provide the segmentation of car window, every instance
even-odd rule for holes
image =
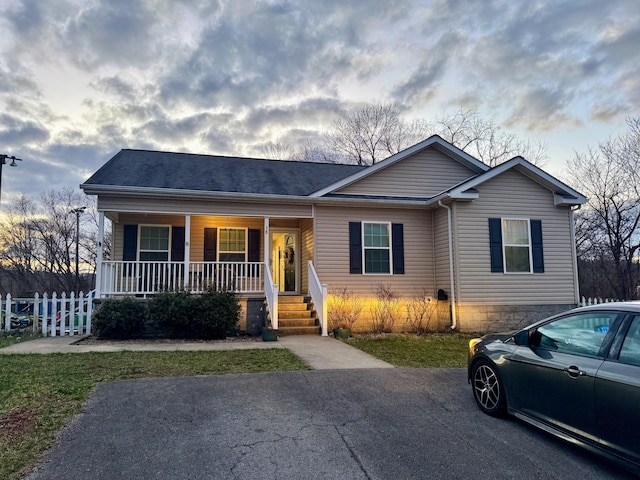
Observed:
[[[632,365],[640,366],[640,316],[636,315],[633,320],[624,341],[620,352],[619,359],[620,362]]]
[[[618,314],[611,312],[592,312],[572,315],[555,320],[539,327],[533,337],[533,345],[544,349],[583,356],[600,357],[604,354],[600,351],[604,339]]]

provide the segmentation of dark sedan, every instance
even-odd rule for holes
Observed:
[[[622,302],[583,307],[540,321],[520,331],[498,335],[489,335],[469,341],[468,374],[476,403],[483,412],[495,416],[508,413],[564,439],[598,452],[640,473],[640,302]]]

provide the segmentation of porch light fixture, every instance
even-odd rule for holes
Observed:
[[[0,154],[0,198],[1,196],[1,189],[2,173],[2,169],[3,165],[7,164],[7,160],[11,160],[11,162],[9,166],[13,167],[17,167],[16,161],[22,161],[22,159],[11,156],[4,154]]]

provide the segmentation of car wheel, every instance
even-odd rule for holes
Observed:
[[[494,366],[485,360],[480,360],[473,366],[472,373],[472,385],[474,397],[477,404],[484,413],[493,416],[499,416],[503,415],[506,409],[506,398],[502,382]]]

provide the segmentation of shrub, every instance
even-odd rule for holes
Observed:
[[[234,291],[217,291],[210,289],[199,297],[197,312],[194,318],[195,322],[194,326],[198,333],[199,338],[210,339],[215,339],[222,338],[235,331],[239,320],[241,309]]]
[[[211,288],[201,295],[193,295],[185,291],[157,294],[149,303],[149,311],[153,322],[162,333],[171,338],[186,338],[219,339],[234,331],[240,317],[240,306],[235,295],[232,291],[216,291]]]
[[[147,312],[146,305],[131,298],[125,298],[123,299],[108,299],[104,301],[94,313],[92,317],[93,327],[97,337],[103,339],[122,339],[137,338],[141,336],[145,328],[145,320],[147,316]]]
[[[409,299],[406,305],[407,315],[407,323],[409,323],[415,333],[419,335],[424,335],[431,332],[431,323],[437,311],[437,301],[428,296],[426,290],[423,290],[422,294],[419,294]]]
[[[195,332],[191,331],[193,325],[192,318],[194,314],[194,301],[192,295],[186,291],[180,291],[176,292],[163,292],[156,295],[149,301],[149,312],[152,324],[157,327],[162,335],[172,338],[193,338]]]
[[[358,298],[348,288],[344,287],[335,291],[329,295],[327,300],[328,325],[329,329],[342,328],[347,328],[352,329],[356,321],[358,320],[363,308],[362,300]]]
[[[401,318],[401,311],[399,299],[397,293],[393,291],[389,285],[378,284],[375,293],[375,298],[370,308],[372,325],[371,326],[373,333],[388,333],[392,332],[396,321]]]

